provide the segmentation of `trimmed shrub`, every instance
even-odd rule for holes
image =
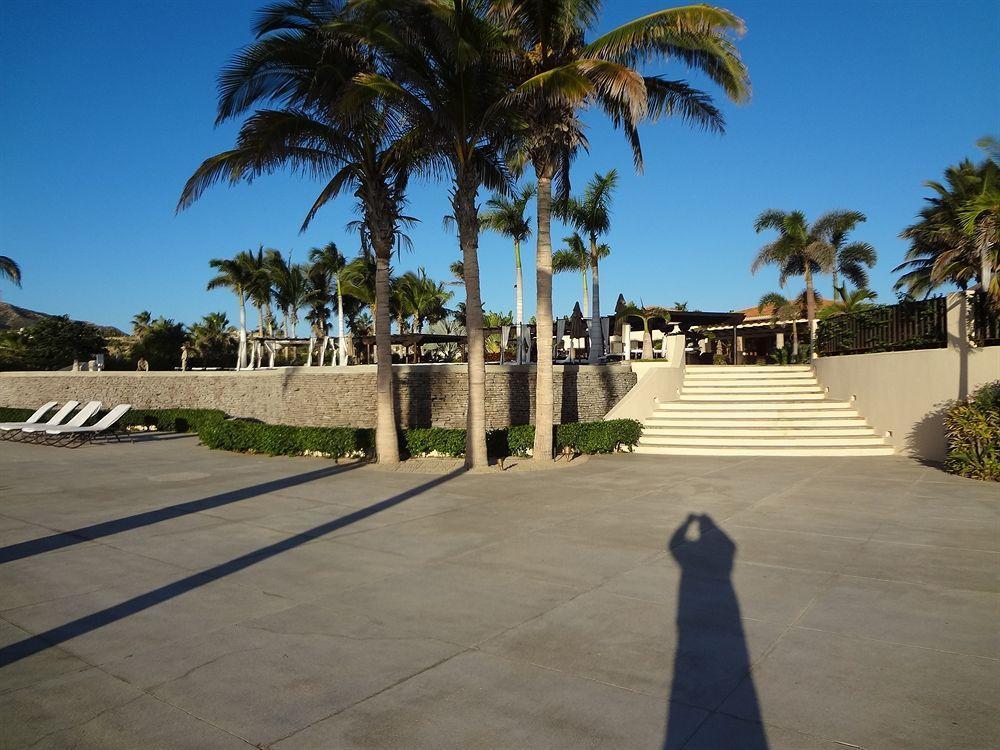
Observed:
[[[466,440],[466,431],[462,429],[430,428],[416,428],[402,431],[401,439],[405,452],[411,456],[434,454],[450,456],[460,456],[464,455]]]
[[[556,450],[569,450],[573,452],[586,454],[609,453],[625,448],[631,450],[638,442],[642,432],[641,424],[634,420],[623,419],[582,423],[568,423],[556,425],[554,438]],[[492,431],[487,438],[489,452],[493,455],[502,456],[512,455],[521,456],[527,455],[533,449],[534,439],[534,425],[520,425]]]
[[[967,401],[955,403],[946,410],[944,420],[948,443],[948,451],[944,466],[949,472],[963,476],[983,480],[1000,481],[1000,380],[980,386]]]
[[[17,408],[0,407],[0,422],[25,422],[34,412],[34,410]],[[45,416],[49,416],[47,413]]]
[[[200,432],[202,427],[211,424],[220,422],[226,419],[225,413],[219,410],[203,409],[132,409],[123,418],[122,423],[127,427],[139,427],[154,428],[159,431],[180,432]]]
[[[199,431],[200,441],[210,448],[240,452],[274,455],[301,455],[307,453],[319,453],[336,458],[370,454],[374,443],[372,430],[344,427],[296,427],[284,425],[272,425],[242,420],[227,420],[206,423]]]

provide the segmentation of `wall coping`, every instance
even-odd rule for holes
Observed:
[[[129,371],[73,371],[69,370],[49,371],[0,371],[0,378],[57,377],[86,377],[121,378],[144,377],[189,378],[193,376],[222,378],[227,377],[257,377],[263,374],[282,374],[301,373],[331,375],[375,374],[377,365],[352,365],[344,367],[291,366],[238,371],[234,370],[152,371],[147,372]],[[466,363],[435,363],[431,364],[393,364],[393,372],[402,374],[417,373],[467,373]],[[614,363],[602,365],[576,364],[570,365],[553,364],[553,372],[585,372],[589,370],[631,371],[630,363]],[[487,375],[491,372],[535,372],[536,364],[490,364],[486,366]]]

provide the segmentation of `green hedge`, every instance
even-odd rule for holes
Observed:
[[[219,410],[203,409],[132,409],[123,417],[122,422],[126,427],[141,427],[154,428],[159,431],[178,432],[200,432],[206,426],[224,421],[226,417],[225,413]]]
[[[335,457],[370,455],[374,452],[374,430],[345,427],[297,427],[282,425],[271,425],[243,420],[208,421],[199,431],[200,440],[210,448],[275,455],[299,455],[316,452]],[[630,448],[637,444],[641,433],[641,425],[633,420],[613,420],[599,422],[558,425],[555,431],[555,446],[558,451],[568,449],[578,453],[609,453],[622,448]],[[400,431],[401,448],[406,456],[434,455],[464,456],[466,432],[461,429],[421,428]],[[531,424],[490,431],[487,436],[488,452],[495,456],[526,455],[533,447],[534,429]]]
[[[272,425],[242,420],[227,420],[207,424],[198,432],[202,443],[211,448],[240,452],[250,452],[271,455],[301,455],[307,453],[320,453],[336,458],[357,455],[367,455],[372,452],[374,443],[374,430],[343,427],[295,427],[283,425]]]
[[[981,386],[968,400],[955,403],[947,409],[944,420],[948,443],[948,451],[945,463],[946,470],[959,475],[984,480],[1000,481],[1000,380]]]
[[[33,409],[10,408],[6,407],[0,407],[0,422],[24,422],[34,413]]]

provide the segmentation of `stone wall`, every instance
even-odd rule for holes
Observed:
[[[216,408],[234,416],[254,418],[274,424],[375,426],[375,366],[356,366],[345,368],[281,368],[273,370],[234,372],[116,372],[0,373],[0,406],[34,407],[48,401],[100,399],[104,404],[130,403],[139,408]],[[394,366],[399,424],[406,427],[465,427],[467,400],[465,365]],[[632,388],[637,378],[628,365],[554,367],[555,422],[598,421]],[[490,428],[529,423],[534,418],[534,366],[491,366],[487,368],[486,397],[487,423]]]

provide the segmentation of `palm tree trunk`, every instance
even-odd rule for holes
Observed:
[[[523,321],[523,282],[522,267],[520,247],[520,241],[515,239],[514,246],[515,272],[515,318],[514,322],[516,326],[517,336],[517,357],[516,362],[519,364],[523,362],[524,358],[522,350],[522,338],[521,333]]]
[[[591,305],[590,348],[588,359],[588,364],[597,364],[603,355],[603,332],[601,324],[599,293],[599,274],[597,248],[597,238],[592,235],[591,240],[592,307]]]
[[[240,370],[245,369],[247,365],[246,361],[247,345],[246,314],[246,309],[245,298],[242,293],[239,293],[239,339],[237,369]]]
[[[483,328],[483,314],[480,290],[478,262],[478,240],[479,226],[478,213],[475,204],[476,186],[469,178],[459,179],[454,199],[454,205],[463,257],[466,300],[468,398],[465,467],[472,468],[488,466],[486,442],[485,390],[485,346]]]
[[[337,280],[337,294],[338,316],[338,348],[337,355],[340,366],[347,366],[347,361],[345,331],[344,322],[343,299],[340,279],[338,275]]]
[[[552,299],[551,193],[553,168],[547,165],[543,167],[536,165],[537,196],[536,291],[537,362],[535,396],[535,431],[533,451],[533,460],[547,463],[553,461],[553,447],[554,397],[553,392]]]
[[[831,299],[835,301],[837,299],[838,279],[838,273],[835,264],[831,272],[832,278],[833,295]]]
[[[395,406],[391,346],[391,326],[389,302],[389,280],[392,245],[391,235],[386,239],[373,237],[376,254],[375,289],[375,306],[376,368],[376,461],[381,464],[398,464],[400,459],[395,414]]]
[[[806,286],[806,301],[810,348],[813,357],[815,355],[814,347],[815,331],[815,323],[816,303],[811,270],[806,262],[804,275]]]
[[[799,348],[799,342],[797,328],[797,322],[794,318],[791,322],[792,324],[793,353],[793,356],[798,356]]]
[[[585,319],[590,317],[589,309],[590,307],[589,292],[587,278],[587,270],[585,267],[582,271],[582,284],[583,294],[582,305],[583,307],[582,312]]]
[[[650,360],[654,359],[652,339],[651,333],[649,329],[649,323],[647,319],[643,319],[644,324],[643,335],[643,351],[642,358],[645,360]]]

